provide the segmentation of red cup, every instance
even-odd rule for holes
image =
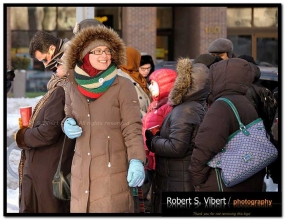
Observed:
[[[22,121],[22,125],[25,127],[26,127],[30,124],[29,123],[32,113],[32,107],[30,106],[26,106],[24,107],[20,107],[20,113]]]
[[[156,135],[157,132],[160,131],[160,125],[155,125],[157,126],[154,126],[150,128],[146,129],[149,130],[150,130],[154,136],[155,135]]]

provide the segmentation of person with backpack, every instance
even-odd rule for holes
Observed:
[[[257,112],[259,117],[263,120],[266,131],[271,141],[273,141],[273,138],[271,132],[271,128],[274,120],[277,107],[277,103],[274,97],[272,92],[267,88],[258,84],[258,81],[260,77],[261,73],[259,68],[254,60],[252,56],[246,55],[240,55],[242,56],[237,57],[243,59],[253,64],[255,68],[254,73],[255,74],[254,79],[246,94],[246,96],[251,102],[255,108]]]
[[[272,142],[274,144],[278,151],[279,152],[277,160],[268,166],[268,173],[269,173],[271,178],[272,178],[273,183],[278,184],[282,183],[281,182],[281,169],[282,165],[281,163],[281,159],[280,154],[281,156],[281,150],[278,138],[278,130],[279,125],[278,114],[278,104],[279,106],[278,99],[278,87],[273,90],[273,96],[276,101],[277,105],[276,112],[273,121],[271,129],[271,134],[273,139]]]
[[[272,132],[272,127],[274,123],[276,117],[277,109],[277,101],[273,93],[267,88],[259,84],[258,83],[261,73],[259,68],[253,57],[249,55],[241,55],[237,58],[243,59],[253,64],[256,68],[255,72],[255,76],[252,84],[247,91],[246,96],[251,102],[255,108],[259,116],[263,121],[267,135],[268,139],[273,143],[279,151],[278,145]],[[267,167],[266,176],[267,179],[271,177],[274,183],[279,183],[281,174],[280,171],[281,166],[280,159],[280,153],[278,153],[278,159],[271,164]],[[275,130],[276,131],[275,127],[273,127]],[[265,187],[264,190],[265,192]]]

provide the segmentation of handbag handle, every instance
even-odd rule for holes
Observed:
[[[220,98],[216,100],[221,100],[225,102],[230,106],[234,113],[237,119],[239,124],[239,128],[243,133],[244,134],[247,136],[249,135],[249,132],[248,131],[242,122],[241,123],[240,117],[236,108],[234,105],[229,99],[225,98]]]
[[[59,162],[56,173],[55,172],[55,177],[58,178],[59,178],[60,174],[61,166],[62,157],[65,143],[66,138],[66,134],[64,137],[64,139],[62,149]]]

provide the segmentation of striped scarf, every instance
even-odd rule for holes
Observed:
[[[91,101],[95,100],[105,93],[112,84],[117,74],[117,69],[115,64],[113,63],[105,70],[96,75],[92,77],[82,69],[79,67],[81,63],[78,63],[75,68],[75,80],[78,84],[78,90],[86,97]]]

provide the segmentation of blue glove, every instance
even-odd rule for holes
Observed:
[[[64,123],[64,131],[67,136],[71,139],[73,139],[81,136],[82,132],[82,128],[77,125],[75,120],[72,118],[67,118]]]
[[[131,159],[128,171],[127,180],[129,184],[127,184],[131,187],[140,187],[144,183],[145,175],[144,167],[142,161],[135,159]]]

